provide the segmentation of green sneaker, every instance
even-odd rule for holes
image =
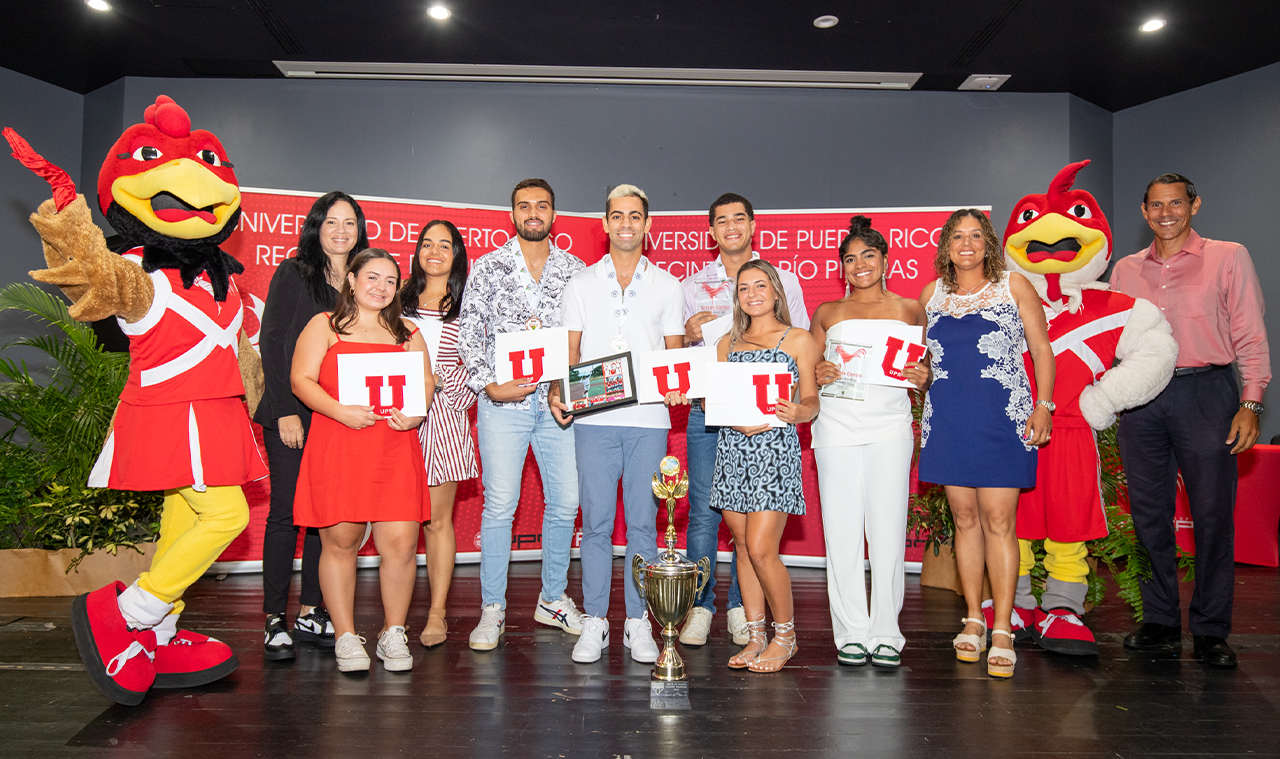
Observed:
[[[852,666],[861,666],[866,664],[868,657],[868,653],[866,649],[863,645],[856,643],[851,643],[843,645],[837,654],[838,664]]]

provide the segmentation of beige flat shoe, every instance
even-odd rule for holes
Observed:
[[[443,644],[447,637],[447,623],[445,617],[446,611],[442,608],[431,608],[429,612],[428,621],[420,637],[420,641],[424,647],[431,648]]]

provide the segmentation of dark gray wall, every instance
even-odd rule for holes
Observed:
[[[13,128],[31,144],[34,149],[78,180],[81,174],[81,137],[83,129],[83,98],[78,94],[5,69],[0,68],[0,126]],[[44,201],[52,196],[47,183],[9,156],[8,144],[0,142],[0,218],[0,287],[19,281],[31,281],[27,274],[30,269],[44,268],[40,240],[27,218]],[[16,313],[0,313],[0,346],[19,336],[33,334],[34,328],[26,318]],[[11,355],[41,365],[40,354],[24,350]]]
[[[125,79],[123,126],[134,122],[160,92],[172,96],[190,112],[196,125],[218,133],[231,154],[242,185],[317,190],[341,187],[352,193],[503,205],[514,183],[527,176],[545,176],[556,188],[559,207],[586,212],[602,206],[606,188],[627,180],[647,189],[657,210],[698,209],[728,189],[742,193],[763,208],[992,204],[1001,222],[1018,196],[1044,186],[1069,155],[1069,116],[1067,95],[914,92],[904,93],[740,88],[249,80]]]
[[[1116,213],[1111,220],[1118,253],[1132,253],[1151,244],[1152,236],[1139,212],[1146,183],[1163,172],[1175,172],[1191,178],[1204,201],[1192,225],[1203,236],[1240,242],[1248,248],[1258,273],[1269,308],[1266,321],[1272,349],[1273,369],[1280,351],[1280,258],[1277,254],[1276,224],[1280,167],[1280,63],[1113,114]],[[1266,398],[1274,408],[1262,418],[1263,443],[1280,433],[1280,397],[1273,391]]]
[[[1113,217],[1113,118],[1111,113],[1077,97],[1069,96],[1070,133],[1069,138],[1069,162],[1075,162],[1087,159],[1092,163],[1077,175],[1075,187],[1090,191],[1109,220]]]

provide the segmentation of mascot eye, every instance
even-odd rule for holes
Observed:
[[[151,146],[144,146],[136,149],[133,153],[131,157],[136,160],[145,161],[151,161],[159,159],[163,155],[159,149]]]
[[[1019,220],[1023,223],[1029,222],[1040,215],[1034,208],[1026,208],[1019,215]]]
[[[1072,207],[1070,211],[1073,216],[1084,219],[1091,218],[1092,215],[1090,210],[1085,204],[1077,204]]]
[[[214,151],[207,149],[197,151],[197,156],[202,160],[210,165],[217,167],[222,165],[222,162],[218,156]]]

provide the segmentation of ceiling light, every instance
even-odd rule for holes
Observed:
[[[834,27],[838,24],[839,20],[835,15],[821,15],[812,22],[814,26],[820,29],[826,29]]]
[[[429,7],[427,12],[430,17],[437,20],[447,20],[451,15],[451,11],[445,6],[437,4]]]
[[[1165,21],[1161,19],[1152,19],[1144,23],[1139,29],[1144,32],[1154,32],[1164,27],[1165,25]]]
[[[94,10],[103,12],[111,10],[111,6],[104,0],[85,0],[85,4],[89,7]]]
[[[992,91],[999,89],[1001,85],[1007,81],[1011,75],[970,75],[958,88],[959,90]]]
[[[744,86],[761,87],[873,89],[910,90],[922,75],[917,72],[781,71],[771,70],[596,67],[570,66],[534,66],[454,64],[287,61],[273,61],[286,78],[372,79],[455,81],[489,81],[612,84]]]

